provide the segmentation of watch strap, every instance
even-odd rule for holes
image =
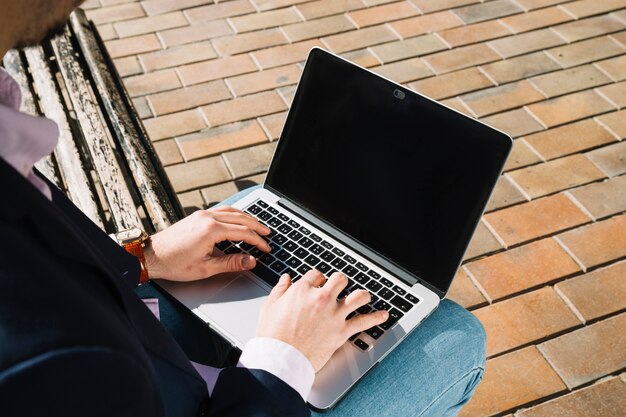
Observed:
[[[149,278],[144,252],[145,241],[139,240],[134,242],[128,243],[123,245],[124,249],[129,253],[137,257],[140,261],[141,271],[139,281],[140,285],[146,282],[150,279]]]

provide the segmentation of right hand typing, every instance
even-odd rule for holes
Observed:
[[[257,336],[275,338],[291,345],[304,354],[317,372],[325,365],[335,351],[345,343],[350,336],[387,321],[388,311],[378,311],[356,316],[348,320],[345,318],[352,312],[371,301],[369,292],[362,290],[354,291],[341,300],[337,300],[339,293],[346,287],[348,280],[344,274],[335,272],[327,281],[319,271],[311,270],[292,286],[289,275],[284,274],[272,291],[262,308],[257,328]]]

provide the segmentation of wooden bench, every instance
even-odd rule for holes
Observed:
[[[72,14],[64,34],[40,46],[11,51],[4,57],[4,67],[19,83],[23,94],[22,111],[35,115],[43,115],[58,123],[60,133],[59,142],[53,154],[37,164],[38,170],[65,192],[78,207],[107,233],[112,233],[132,227],[141,227],[150,234],[165,228],[183,217],[184,212],[116,70],[93,24],[87,20],[81,9]]]

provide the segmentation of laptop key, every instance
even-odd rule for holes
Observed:
[[[393,288],[394,291],[399,294],[403,296],[407,293],[404,289],[396,285]]]
[[[395,295],[394,292],[387,288],[384,288],[377,294],[381,297],[386,300],[390,300]]]
[[[411,302],[411,303],[416,304],[419,302],[419,299],[415,296],[412,294],[408,293],[406,296],[406,299]]]
[[[365,330],[366,335],[367,334],[374,339],[378,339],[382,336],[383,332],[384,331],[380,328],[376,326],[372,327],[372,328]]]
[[[332,250],[334,254],[340,257],[344,256],[345,254],[345,252],[344,252],[338,248],[335,248]]]
[[[356,259],[355,259],[349,255],[345,255],[344,258],[348,263],[352,264],[356,263]]]
[[[242,251],[242,249],[237,246],[233,246],[235,245],[231,246],[225,250],[223,252],[226,254],[232,254],[241,253]]]
[[[367,351],[369,349],[369,345],[365,342],[358,338],[352,342],[360,349],[363,351]]]
[[[277,216],[283,221],[287,222],[289,221],[289,217],[288,217],[282,213],[279,213]]]
[[[353,341],[358,337],[360,333],[357,333],[355,334],[351,336],[350,336],[348,340]],[[349,319],[349,315],[348,318],[346,319]]]
[[[302,264],[302,260],[301,262],[297,257],[290,257],[286,262],[287,265],[293,268],[296,268]]]
[[[304,261],[312,267],[315,267],[320,261],[320,259],[313,255],[308,255],[310,256],[306,257]]]
[[[345,261],[339,258],[336,258],[335,260],[331,262],[331,265],[339,269],[340,269],[346,266],[347,264]]]
[[[290,233],[293,229],[289,226],[286,224],[284,224],[277,229],[280,233],[282,233],[286,235]],[[280,218],[280,215],[279,216]]]
[[[272,240],[278,244],[281,245],[282,245],[289,240],[288,239],[287,237],[283,235],[277,234]]]
[[[310,230],[303,226],[301,226],[300,228],[299,226],[299,231],[303,233],[304,235],[308,235],[312,232]]]
[[[312,233],[309,237],[314,241],[319,243],[320,242],[322,241],[322,238],[314,233]]]
[[[291,241],[288,241],[282,246],[286,249],[290,251],[293,251],[299,248],[298,246],[295,242]]]
[[[412,304],[403,298],[397,295],[390,301],[390,302],[401,311],[404,312],[408,312],[413,306],[413,304]]]
[[[273,207],[268,207],[266,210],[272,214],[274,215],[278,215],[279,213],[279,211]]]
[[[298,243],[302,246],[302,247],[307,248],[313,244],[313,241],[307,237],[302,237],[304,238],[300,239]]]
[[[347,267],[343,269],[343,271],[346,275],[350,277],[354,277],[358,272],[358,270],[352,266],[347,266]]]
[[[267,221],[273,217],[271,214],[265,211],[263,211],[258,214],[257,215],[258,218],[264,221]]]
[[[387,287],[392,287],[393,285],[393,283],[388,279],[384,277],[380,279],[380,282]]]
[[[290,220],[289,223],[289,225],[297,229],[298,228],[300,227],[300,224],[293,220]]]
[[[249,251],[250,255],[255,256],[253,257],[258,258],[264,255],[266,253],[255,247]]]
[[[255,204],[252,205],[246,210],[255,215],[258,215],[261,211],[262,213],[262,208]]]
[[[279,279],[279,275],[275,272],[260,263],[257,263],[256,267],[253,269],[251,271],[264,281],[268,283],[269,285],[274,286],[276,285]]]
[[[227,240],[220,242],[215,245],[217,248],[223,251],[233,244],[232,243],[232,242],[231,242]]]
[[[356,310],[359,314],[366,314],[371,311],[371,309],[369,305],[365,305],[360,307]]]
[[[291,257],[291,254],[285,250],[284,249],[275,254],[276,258],[277,258],[282,261],[285,261]]]
[[[382,287],[382,283],[381,285],[379,282],[372,280],[366,284],[365,287],[375,293],[379,291]]]
[[[392,307],[390,304],[385,301],[381,300],[377,301],[373,306],[375,310],[385,310],[389,311]]]
[[[309,249],[313,254],[318,255],[319,255],[325,251],[325,249],[321,246],[317,244],[313,244]]]
[[[329,251],[325,251],[320,257],[324,260],[328,262],[330,262],[336,257]]]
[[[355,280],[361,284],[364,284],[366,283],[371,279],[362,273],[358,273],[354,278]]]
[[[333,249],[333,245],[328,242],[324,240],[321,243],[321,245],[325,247],[325,248],[330,250]]]
[[[271,265],[270,264],[270,268],[274,271],[279,273],[285,269],[286,269],[286,265],[280,261],[277,261]]]
[[[331,267],[327,264],[324,262],[320,262],[316,267],[316,269],[320,271],[321,273],[326,274],[331,270]]]
[[[301,259],[302,259],[306,258],[309,254],[306,250],[302,248],[299,248],[293,252],[295,256],[296,256]]]
[[[389,316],[387,320],[379,326],[385,330],[389,330],[403,315],[403,313],[402,313],[396,309],[392,308],[389,312]]]
[[[262,263],[268,266],[272,264],[275,260],[275,258],[271,255],[268,253],[260,257],[259,260]]]
[[[279,227],[284,223],[278,219],[279,218],[273,217],[267,222],[269,226],[275,229]]]
[[[370,269],[367,266],[360,262],[357,262],[356,265],[356,267],[360,270],[364,272],[368,271]]]
[[[376,272],[372,270],[368,271],[367,274],[371,277],[375,279],[380,279],[381,277],[381,275]]]
[[[292,232],[288,234],[288,237],[295,241],[296,241],[302,238],[303,236],[301,233],[296,230],[293,230]]]
[[[267,203],[262,200],[259,200],[255,203],[258,205],[263,208],[267,208],[270,206]]]
[[[307,273],[308,271],[312,269],[311,267],[305,264],[303,264],[296,268],[298,273],[302,274],[303,275]]]

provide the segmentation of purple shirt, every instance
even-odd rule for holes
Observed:
[[[0,67],[0,157],[3,159],[26,178],[50,200],[52,195],[46,183],[34,174],[33,169],[34,164],[45,156],[51,154],[58,141],[59,132],[56,123],[46,118],[33,116],[20,112],[21,96],[18,84]],[[312,365],[302,353],[291,345],[272,338],[253,338],[246,345],[237,366],[264,370],[271,373],[281,379],[293,388],[306,400],[310,392],[315,375]],[[206,382],[210,394],[219,376],[220,369],[191,362]],[[158,318],[158,306],[149,305]]]

